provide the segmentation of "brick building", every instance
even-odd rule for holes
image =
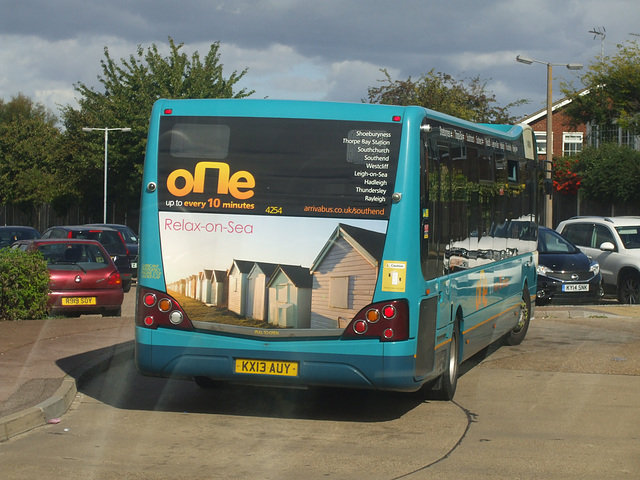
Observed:
[[[570,103],[570,99],[565,98],[556,102],[552,105],[553,151],[553,156],[566,156],[573,155],[581,151],[587,140],[588,126],[583,124],[576,127],[570,126],[570,119],[564,112],[563,107]],[[542,162],[547,159],[547,134],[546,130],[547,126],[547,109],[545,108],[521,120],[520,122],[531,126],[536,137],[539,158]]]

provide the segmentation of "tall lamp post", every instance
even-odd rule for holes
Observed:
[[[130,132],[132,128],[93,128],[85,127],[81,129],[85,132],[98,131],[104,131],[104,194],[103,217],[103,223],[107,223],[107,188],[108,168],[107,170],[108,162],[108,137],[109,131],[115,131]]]
[[[553,66],[565,66],[570,70],[579,70],[583,68],[583,64],[571,63],[549,63],[517,55],[516,61],[528,65],[535,63],[543,64],[547,66],[547,97],[546,102],[547,106],[546,111],[546,160],[545,164],[549,167],[545,167],[547,180],[552,182],[553,149],[552,104],[552,80],[553,82],[552,69]],[[548,199],[545,205],[545,226],[553,229],[553,215],[552,190],[549,194]]]

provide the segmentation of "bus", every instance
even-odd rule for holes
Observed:
[[[155,103],[150,121],[141,195],[140,245],[135,328],[135,361],[141,374],[194,380],[201,387],[232,383],[297,387],[340,387],[426,393],[430,398],[451,399],[455,394],[460,363],[498,340],[517,346],[525,337],[533,312],[536,287],[537,245],[536,201],[538,180],[535,140],[530,127],[476,124],[420,107],[318,102],[240,99],[160,100]]]

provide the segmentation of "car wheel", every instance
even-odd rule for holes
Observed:
[[[523,290],[518,321],[513,330],[506,335],[505,340],[506,344],[512,346],[519,345],[524,339],[528,330],[531,314],[531,300],[528,292],[528,288],[526,286]]]
[[[634,271],[630,273],[625,273],[621,278],[618,288],[618,301],[623,304],[638,304],[640,300],[640,275]]]
[[[123,282],[123,292],[126,293],[130,291],[132,283],[131,281],[126,281],[128,282]]]
[[[119,308],[105,311],[102,315],[104,317],[120,317],[121,315],[121,307]]]

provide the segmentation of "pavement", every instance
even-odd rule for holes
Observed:
[[[81,383],[107,368],[115,361],[133,361],[134,339],[134,312],[135,288],[125,295],[121,317],[103,317],[99,315],[83,315],[77,318],[54,318],[11,322],[7,321],[0,322],[0,442],[50,422],[55,422],[68,410],[75,398]]]
[[[15,322],[0,322],[0,442],[45,424],[56,422],[69,409],[82,383],[108,368],[113,362],[133,361],[134,337],[134,308],[135,290],[125,296],[122,317],[103,317],[96,315],[87,315],[76,318],[56,318]],[[536,307],[535,318],[573,318],[597,315],[640,319],[640,306],[625,306],[611,303],[594,306],[558,306]]]

